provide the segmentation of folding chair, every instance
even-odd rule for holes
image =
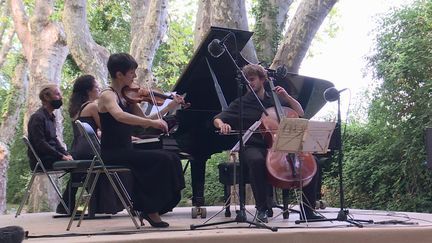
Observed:
[[[92,161],[90,160],[82,160],[62,161],[58,161],[53,163],[53,169],[46,169],[37,153],[26,136],[23,136],[23,140],[26,145],[31,151],[35,158],[37,162],[32,172],[31,178],[26,188],[25,194],[21,201],[20,205],[15,215],[15,218],[19,216],[30,194],[30,190],[34,182],[35,177],[38,175],[45,174],[48,178],[50,183],[55,190],[60,202],[66,210],[67,214],[70,214],[70,209],[66,204],[57,185],[54,182],[50,174],[58,174],[62,173],[61,177],[66,174],[72,171],[77,170],[84,168],[89,167]]]
[[[100,142],[93,129],[90,125],[84,122],[77,120],[75,122],[80,132],[84,135],[92,150],[95,155],[87,171],[87,174],[84,183],[83,187],[87,188],[91,175],[95,174],[94,179],[87,196],[85,198],[83,211],[85,211],[93,194],[96,185],[100,174],[103,173],[106,175],[111,185],[116,193],[122,204],[127,211],[136,228],[139,229],[140,227],[131,212],[132,204],[130,197],[124,186],[117,173],[130,171],[130,169],[122,166],[105,165],[101,157],[100,148]],[[70,230],[72,223],[77,211],[79,203],[80,203],[84,196],[84,190],[81,190],[80,194],[75,207],[73,211],[68,225],[67,230]],[[84,214],[81,214],[77,227],[80,227]],[[117,186],[118,184],[120,188],[120,191]],[[111,177],[113,174],[114,179]]]

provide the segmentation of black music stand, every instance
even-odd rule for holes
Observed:
[[[373,220],[364,220],[350,219],[348,218],[349,212],[345,207],[344,202],[343,179],[342,172],[343,150],[342,131],[341,126],[342,122],[341,118],[340,99],[340,94],[343,90],[338,92],[333,86],[324,91],[324,97],[326,101],[330,102],[338,100],[338,109],[337,120],[338,128],[334,130],[336,130],[337,141],[338,159],[339,188],[340,204],[340,209],[336,218],[332,218],[328,219],[327,218],[321,219],[300,220],[296,220],[295,224],[316,222],[333,221],[342,221],[347,222],[361,228],[364,226],[360,222],[367,223],[373,223]]]
[[[239,116],[240,127],[239,128],[239,162],[240,166],[239,185],[239,207],[240,209],[236,211],[236,218],[233,220],[212,223],[208,223],[197,225],[191,224],[189,229],[193,230],[199,228],[208,226],[212,226],[231,223],[246,223],[250,225],[254,225],[259,228],[263,228],[268,229],[275,232],[278,229],[275,227],[271,227],[259,222],[255,222],[247,220],[245,205],[245,186],[243,173],[245,168],[241,159],[244,147],[243,140],[243,103],[242,98],[245,84],[249,90],[249,91],[253,93],[263,112],[268,115],[265,108],[256,94],[252,88],[249,82],[235,60],[232,56],[227,47],[225,46],[224,42],[231,35],[236,38],[234,33],[228,31],[228,34],[224,37],[223,41],[218,41],[218,45],[222,48],[220,53],[213,55],[216,58],[223,54],[226,51],[230,59],[234,65],[237,73],[236,77],[237,85],[238,85],[237,94],[240,103]],[[236,41],[233,42],[236,44]]]

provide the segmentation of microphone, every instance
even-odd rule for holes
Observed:
[[[349,88],[343,88],[345,89],[338,90],[334,87],[330,87],[325,90],[323,94],[325,100],[329,102],[332,102],[338,100],[340,96],[340,93],[348,89]]]
[[[213,39],[209,44],[208,47],[208,51],[212,57],[217,58],[219,57],[225,52],[226,48],[224,44],[225,42],[232,33],[233,32],[229,32],[227,35],[222,38],[222,40],[217,39]]]
[[[267,75],[269,78],[282,79],[286,77],[288,72],[288,68],[287,70],[286,66],[283,65],[278,67],[274,70],[269,68],[265,68],[266,72],[267,70]]]

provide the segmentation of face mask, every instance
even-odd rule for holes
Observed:
[[[55,109],[59,109],[62,105],[63,104],[61,99],[57,100],[51,100],[50,102],[51,106]]]

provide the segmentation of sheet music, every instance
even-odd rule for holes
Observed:
[[[276,138],[273,149],[277,151],[281,151],[294,152],[300,151],[303,138],[306,129],[309,121],[307,119],[297,118],[283,118],[279,125]]]
[[[328,149],[330,139],[335,127],[336,122],[313,121],[309,121],[307,129],[305,133],[302,148],[303,152],[309,152],[326,153]]]
[[[132,141],[133,144],[140,144],[147,143],[158,142],[161,140],[157,137],[154,137],[150,138],[143,138],[137,139]]]
[[[309,152],[326,153],[328,148],[329,142],[335,126],[335,122],[313,121],[300,118],[284,118],[280,123],[277,133],[276,140],[272,148],[277,151],[294,152]]]

